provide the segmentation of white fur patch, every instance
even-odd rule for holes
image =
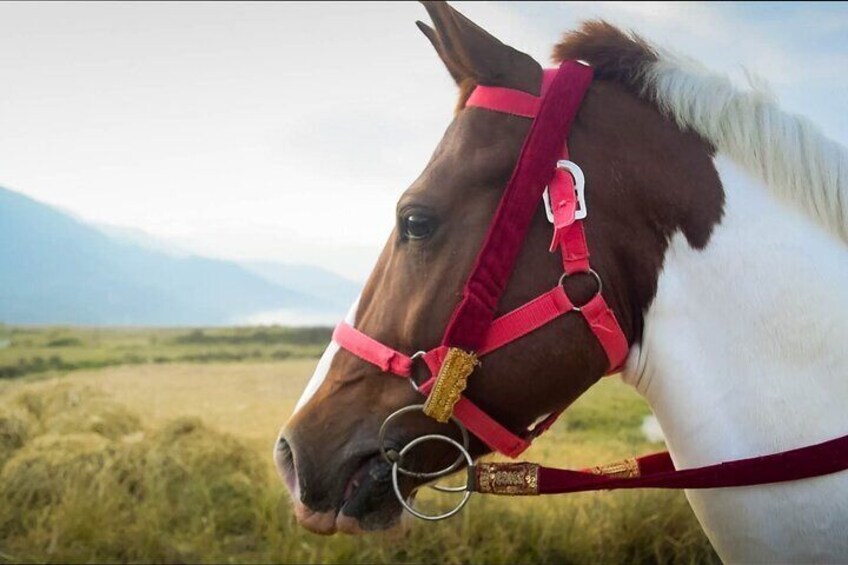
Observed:
[[[295,407],[293,415],[299,410],[308,402],[323,383],[328,373],[333,360],[340,348],[338,344],[333,341],[331,341],[320,359],[312,376]],[[352,326],[355,326],[355,319],[360,297],[357,297],[347,314],[345,318],[345,322]]]
[[[775,198],[773,193],[726,158],[717,158],[716,163],[726,194],[725,214],[704,251],[693,250],[681,233],[674,236],[666,253],[656,296],[646,315],[642,345],[632,349],[624,377],[646,397],[658,419],[676,467],[687,468],[778,452],[848,435],[845,407],[848,391],[848,248],[798,209]],[[694,511],[721,558],[727,562],[843,562],[848,556],[848,471],[800,481],[751,487],[686,491]]]

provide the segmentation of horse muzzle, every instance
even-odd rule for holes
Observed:
[[[317,534],[329,535],[338,532],[353,534],[389,529],[399,524],[402,511],[402,507],[395,496],[392,483],[391,467],[378,450],[364,451],[345,457],[340,461],[327,461],[317,465],[310,450],[298,450],[295,442],[281,434],[275,447],[274,458],[278,472],[287,488],[293,501],[295,517],[301,526]],[[411,490],[412,485],[404,485],[405,489]]]

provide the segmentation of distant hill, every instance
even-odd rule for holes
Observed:
[[[323,268],[310,265],[281,263],[277,262],[240,262],[239,264],[247,270],[273,283],[283,285],[292,290],[319,298],[325,303],[346,312],[357,297],[363,285],[342,277]]]
[[[193,255],[192,253],[183,249],[168,241],[155,237],[140,229],[104,223],[98,223],[94,224],[87,224],[96,228],[112,239],[125,243],[134,244],[147,250],[160,252],[170,256],[179,257],[185,257]]]
[[[123,237],[112,236],[64,212],[18,193],[0,187],[0,322],[16,324],[157,325],[219,325],[237,323],[266,311],[300,312],[328,319],[345,310],[333,301],[280,284],[284,279],[260,275],[232,262],[158,250]],[[304,281],[298,277],[295,286],[302,289]],[[315,288],[333,284],[321,282]]]

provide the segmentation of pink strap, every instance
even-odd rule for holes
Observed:
[[[478,85],[471,94],[466,102],[466,107],[478,107],[498,112],[529,118],[535,117],[538,112],[541,102],[541,98],[525,92],[507,88]]]
[[[561,286],[557,285],[556,287],[529,302],[494,320],[488,332],[478,353],[479,357],[485,355],[543,326],[564,314],[573,310],[574,306]]]
[[[453,414],[461,422],[478,438],[494,450],[510,457],[514,458],[521,454],[531,445],[531,441],[513,433],[501,425],[464,396],[461,396],[454,408]],[[421,393],[427,396],[435,383],[435,376],[423,384],[420,388]]]
[[[454,408],[454,413],[461,422],[476,436],[494,450],[514,459],[531,446],[531,441],[515,435],[485,413],[465,397],[461,397]]]
[[[554,320],[564,314],[575,310],[574,306],[562,286],[559,285],[531,301],[494,320],[478,353],[481,357],[524,336]],[[628,342],[618,323],[613,311],[609,307],[602,295],[598,294],[580,308],[580,312],[588,324],[590,329],[600,343],[608,358],[610,372],[615,372],[625,362],[629,349]]]
[[[602,346],[607,356],[609,363],[609,373],[614,373],[624,364],[629,351],[629,346],[626,338],[614,314],[601,294],[597,295],[580,308],[580,312],[589,325],[591,330]]]
[[[590,267],[589,260],[589,253],[582,221],[576,221],[575,216],[578,204],[574,184],[574,180],[569,172],[558,167],[548,187],[550,203],[554,218],[554,231],[550,248],[551,253],[560,248],[565,273],[570,274],[588,271]],[[562,153],[562,159],[569,159],[568,147],[565,143]]]
[[[563,264],[564,272],[571,274],[582,272],[588,272],[590,268],[589,256],[589,252],[583,227],[582,222],[577,222],[564,230],[559,241]]]
[[[465,103],[466,107],[476,107],[527,118],[535,118],[538,114],[542,99],[547,92],[559,69],[544,69],[543,74],[540,97],[526,92],[508,88],[482,85],[477,85]]]
[[[577,198],[575,193],[574,180],[569,172],[557,167],[548,187],[551,211],[554,217],[554,232],[550,248],[551,253],[559,247],[565,230],[574,224],[577,207]],[[561,159],[569,159],[567,142],[563,147]]]
[[[364,360],[379,367],[382,371],[405,377],[409,377],[411,373],[412,362],[411,358],[389,347],[384,345],[346,323],[342,322],[336,326],[332,338],[337,344]]]
[[[477,437],[492,449],[513,458],[518,456],[528,448],[534,436],[528,434],[516,435],[501,425],[489,416],[464,396],[461,396],[454,408],[454,415]],[[447,353],[448,347],[444,346],[439,346],[425,353],[423,359],[433,376],[419,387],[419,392],[427,396],[435,383],[436,377]]]

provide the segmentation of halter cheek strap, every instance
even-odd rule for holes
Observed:
[[[476,86],[465,106],[534,119],[524,144],[516,167],[503,195],[475,264],[463,290],[463,297],[453,313],[440,346],[420,355],[433,376],[416,389],[430,398],[453,347],[474,352],[473,357],[482,357],[569,313],[580,314],[607,354],[609,372],[617,370],[627,357],[628,344],[613,312],[602,297],[601,278],[589,267],[589,254],[582,222],[586,212],[582,194],[582,172],[569,160],[565,138],[593,76],[590,67],[574,62],[564,62],[560,69],[544,70],[540,96],[512,89],[488,86]],[[497,319],[494,314],[514,267],[528,230],[544,193],[553,227],[551,251],[560,250],[565,276],[578,273],[590,273],[597,278],[598,292],[589,302],[579,307],[575,306],[564,291],[561,279],[553,289]],[[553,413],[532,429],[517,435],[501,425],[457,391],[455,401],[448,408],[472,433],[494,450],[514,458],[530,446],[533,439],[549,428],[560,414]],[[343,322],[335,330],[333,340],[348,351],[388,373],[409,378],[414,359],[385,345]]]

